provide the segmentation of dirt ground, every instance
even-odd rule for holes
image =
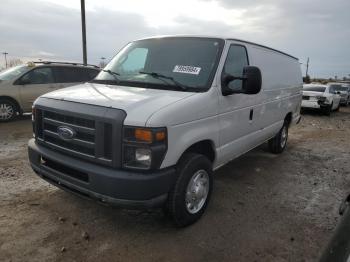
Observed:
[[[206,213],[198,223],[185,229],[177,229],[157,210],[145,212],[124,210],[103,206],[94,202],[82,199],[51,186],[34,174],[29,166],[27,158],[26,144],[32,133],[30,116],[25,116],[12,123],[0,124],[0,261],[317,261],[322,251],[332,234],[339,219],[338,208],[341,201],[350,190],[350,108],[341,108],[340,112],[334,113],[329,117],[313,112],[304,113],[301,123],[290,130],[288,149],[281,155],[268,154],[266,144],[232,162],[215,172],[215,185],[211,201]]]

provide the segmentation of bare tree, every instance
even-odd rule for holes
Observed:
[[[106,58],[105,57],[101,57],[101,62],[100,60],[99,66],[100,68],[104,68],[106,65],[105,60]]]
[[[15,58],[16,59],[10,59],[8,62],[8,67],[11,67],[16,66],[24,63],[23,62],[23,61],[19,59]]]

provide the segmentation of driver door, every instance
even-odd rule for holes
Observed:
[[[219,98],[220,130],[220,146],[222,149],[222,153],[223,161],[226,162],[243,153],[244,153],[252,148],[256,142],[256,138],[254,136],[254,132],[256,128],[255,122],[257,115],[255,109],[257,102],[257,95],[237,94],[225,95],[227,96],[221,95]],[[242,77],[244,67],[249,65],[248,53],[246,47],[240,44],[231,44],[228,50],[225,63],[222,71],[222,75],[227,74],[238,77]],[[242,86],[242,80],[234,80],[227,85],[231,89],[240,89]]]
[[[56,87],[53,73],[51,67],[39,67],[41,68],[36,68],[32,70],[20,78],[18,83],[20,86],[19,90],[20,92],[20,96],[22,103],[24,111],[31,111],[32,104],[38,97],[46,93],[53,91]]]

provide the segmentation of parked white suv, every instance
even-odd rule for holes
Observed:
[[[203,37],[177,37],[148,38],[132,42],[122,49],[97,77],[92,82],[53,92],[40,97],[35,103],[33,128],[36,137],[29,141],[29,157],[32,168],[45,180],[63,189],[106,203],[130,207],[163,207],[179,226],[186,226],[198,220],[206,209],[213,187],[213,170],[263,143],[268,140],[271,153],[281,153],[287,145],[288,129],[291,124],[299,121],[302,92],[302,77],[298,59],[277,50],[249,42],[234,39]]]

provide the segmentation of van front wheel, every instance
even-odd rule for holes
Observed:
[[[177,171],[178,177],[174,187],[169,195],[165,210],[172,218],[177,227],[184,227],[194,223],[202,216],[208,204],[210,197],[213,183],[212,178],[212,164],[206,157],[200,154],[192,153],[186,153],[181,159],[177,167]]]
[[[286,121],[285,121],[282,127],[275,137],[274,137],[268,141],[270,151],[275,154],[278,154],[283,152],[286,147],[288,138],[288,131],[289,123]]]

